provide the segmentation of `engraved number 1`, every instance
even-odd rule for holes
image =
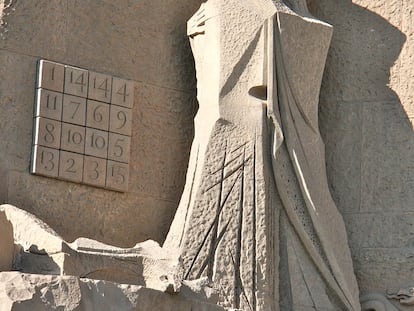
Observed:
[[[54,78],[55,72],[55,67],[54,65],[51,69],[51,79],[53,82]]]

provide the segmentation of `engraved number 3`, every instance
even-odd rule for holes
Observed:
[[[90,178],[94,180],[97,180],[99,177],[99,173],[98,169],[99,165],[97,161],[96,163],[95,161],[93,162],[95,166],[93,170],[92,169],[92,173],[95,173],[88,176],[90,177]]]

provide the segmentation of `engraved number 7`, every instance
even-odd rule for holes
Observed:
[[[72,115],[71,119],[74,119],[76,114],[77,114],[78,111],[81,104],[82,103],[76,102],[71,101],[70,103],[74,105],[75,105],[75,109],[73,114]]]

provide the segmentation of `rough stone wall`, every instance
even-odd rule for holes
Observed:
[[[149,238],[162,242],[175,211],[183,186],[193,130],[193,117],[196,105],[195,101],[194,66],[186,34],[186,21],[200,5],[201,1],[175,0],[124,0],[120,1],[76,0],[43,0],[29,1],[5,0],[0,3],[0,203],[8,202],[34,213],[50,225],[68,241],[81,235],[116,245],[131,245]],[[130,191],[125,194],[32,175],[29,174],[37,60],[42,58],[72,65],[136,81],[130,170]]]
[[[182,190],[192,132],[194,108],[194,70],[185,32],[185,22],[199,7],[201,0],[40,0],[32,1],[0,0],[0,183],[0,203],[7,202],[23,208],[42,218],[68,240],[84,236],[119,245],[131,245],[148,238],[162,241],[168,229]],[[362,290],[384,289],[413,279],[412,260],[414,241],[414,190],[414,98],[414,27],[413,22],[414,2],[406,0],[308,0],[313,14],[335,26],[321,93],[320,126],[326,145],[328,176],[333,196],[346,222],[357,275]],[[137,81],[135,91],[130,192],[126,194],[35,176],[29,174],[36,65],[40,57]]]
[[[410,0],[325,0],[311,0],[310,5],[314,15],[334,25],[334,35],[328,58],[321,94],[320,113],[320,127],[326,146],[328,176],[333,196],[345,219],[358,280],[362,290],[383,290],[388,287],[401,285],[414,278],[412,257],[414,253],[414,130],[414,91],[414,2]]]

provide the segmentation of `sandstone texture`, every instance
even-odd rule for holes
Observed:
[[[76,244],[69,243],[81,236],[132,249],[135,244],[150,238],[162,243],[168,231],[183,190],[194,128],[193,118],[197,109],[194,65],[186,33],[186,22],[198,9],[203,0],[145,0],[109,1],[87,0],[42,0],[34,1],[0,0],[0,203],[11,203],[39,217],[55,229],[38,235],[25,222],[38,229],[39,222],[21,216],[23,228],[16,232],[19,243],[18,252],[31,258],[31,265],[43,273],[61,274],[65,251],[79,253],[75,245],[85,245],[90,240],[78,240]],[[344,218],[356,274],[361,293],[378,292],[382,298],[389,288],[397,288],[414,279],[412,258],[414,241],[414,137],[413,133],[414,103],[414,2],[410,0],[307,0],[310,13],[333,26],[333,35],[321,88],[319,111],[319,129],[325,144],[328,184],[337,207]],[[125,194],[29,174],[31,151],[37,62],[40,58],[81,67],[134,81],[135,98],[132,125],[130,190]],[[0,212],[0,270],[10,268],[10,252],[3,252],[3,247],[11,249],[9,225]],[[242,43],[237,33],[227,51]],[[257,215],[257,228],[264,228],[264,215]],[[52,263],[46,249],[57,251]],[[212,109],[212,119],[217,117],[219,111]],[[252,248],[248,251],[263,254],[260,249]],[[278,228],[269,228],[277,237]],[[206,130],[204,139],[209,139],[210,132]],[[262,117],[259,112],[253,116],[258,119]],[[101,244],[93,249],[107,248]],[[231,258],[223,264],[231,265]],[[382,307],[375,300],[372,305]]]
[[[119,1],[77,0],[0,1],[0,139],[2,143],[0,155],[0,203],[12,203],[38,216],[49,224],[67,241],[72,241],[81,236],[95,239],[118,246],[131,247],[139,241],[150,239],[162,242],[167,232],[183,188],[193,129],[193,116],[196,108],[194,65],[186,35],[186,21],[196,10],[202,1],[172,0]],[[51,60],[134,81],[135,100],[132,115],[132,130],[129,191],[124,194],[74,183],[36,176],[29,174],[31,151],[37,63],[39,59]]]
[[[28,310],[37,311],[51,310],[74,311],[148,311],[152,310],[163,311],[225,311],[220,307],[192,299],[186,298],[181,295],[172,295],[134,285],[120,284],[98,280],[82,279],[72,276],[60,276],[27,274],[16,272],[1,272],[0,277],[0,311],[24,311]]]
[[[331,25],[310,16],[305,1],[267,1],[209,0],[202,5],[189,21],[187,31],[195,59],[199,108],[195,120],[195,133],[184,192],[164,247],[172,252],[178,250],[183,259],[186,279],[208,278],[218,292],[220,305],[229,308],[260,311],[281,310],[360,310],[358,287],[354,273],[344,223],[331,197],[327,182],[323,141],[318,130],[318,112],[319,90],[332,32]]]
[[[13,229],[12,225],[3,211],[0,211],[0,271],[9,271],[12,269],[14,252],[14,246]]]
[[[322,85],[320,107],[320,130],[325,142],[328,179],[333,197],[345,220],[358,281],[362,293],[372,291],[385,292],[390,288],[396,288],[413,280],[412,261],[414,234],[413,228],[414,176],[413,94],[414,68],[414,26],[413,22],[414,2],[407,0],[379,1],[365,0],[322,0],[310,2],[311,13],[333,25],[334,31]]]
[[[0,205],[0,215],[4,216],[0,219],[4,224],[4,233],[1,237],[1,256],[2,270],[17,270],[25,273],[78,276],[78,277],[112,281],[120,283],[135,284],[165,292],[175,293],[180,291],[182,279],[182,267],[179,258],[171,256],[154,241],[147,241],[136,245],[132,248],[118,248],[85,238],[80,238],[71,243],[65,241],[43,222],[27,212],[10,205]],[[14,232],[14,242],[10,243],[10,236]],[[16,251],[12,248],[16,244]]]

